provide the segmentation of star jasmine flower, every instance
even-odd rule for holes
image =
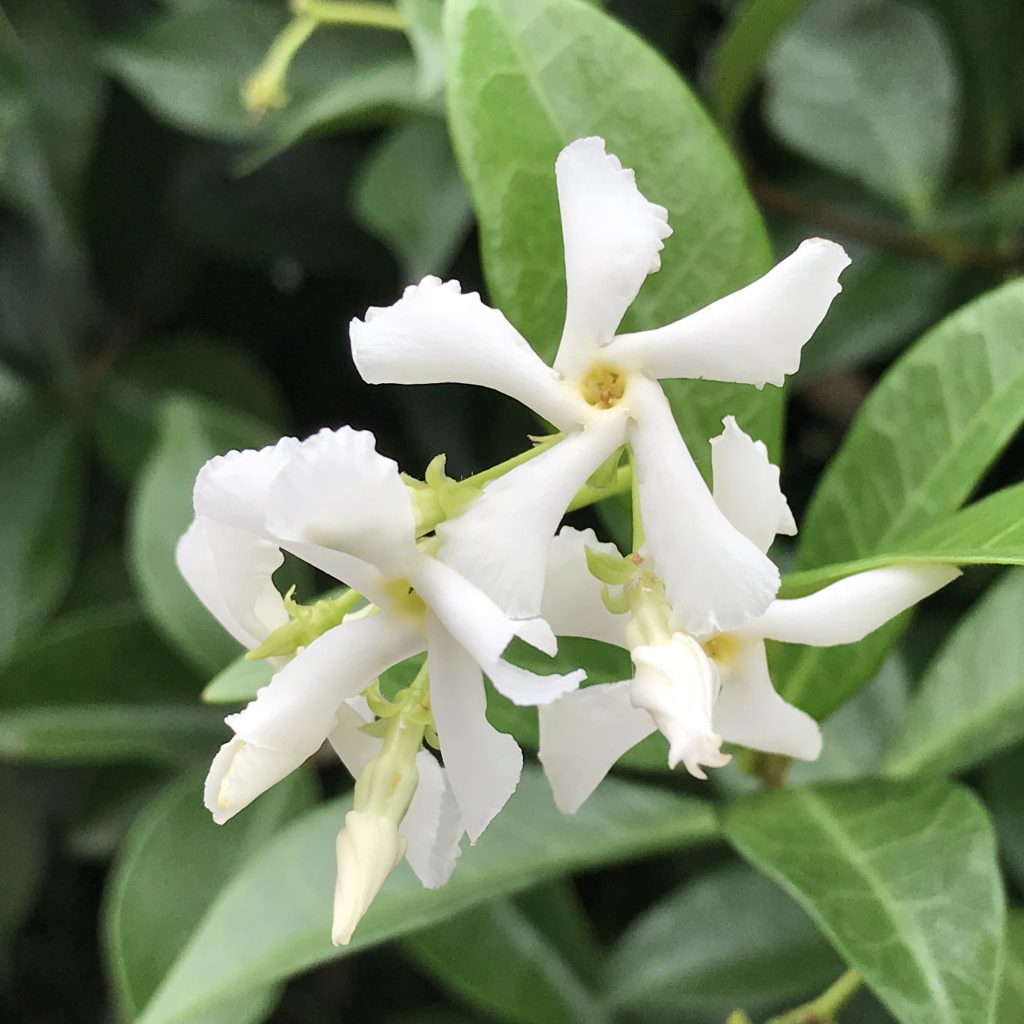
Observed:
[[[352,353],[359,372],[368,383],[469,383],[493,388],[521,401],[564,433],[564,438],[509,474],[487,484],[480,499],[458,517],[438,527],[442,557],[517,618],[535,615],[540,606],[547,546],[573,496],[608,458],[628,442],[633,453],[650,563],[665,585],[674,628],[698,635],[732,628],[765,611],[777,591],[780,577],[773,563],[726,519],[712,499],[684,443],[658,379],[681,377],[777,386],[799,366],[800,352],[839,291],[838,274],[850,262],[840,246],[817,238],[806,242],[765,276],[732,295],[661,329],[616,336],[617,327],[647,275],[659,269],[663,241],[670,233],[665,209],[647,201],[637,188],[633,173],[605,150],[603,139],[586,137],[564,148],[554,167],[562,218],[567,290],[565,322],[553,367],[547,366],[499,311],[485,306],[476,293],[463,294],[458,283],[427,277],[389,308],[372,308],[351,326]]]
[[[701,765],[719,767],[730,759],[719,750],[722,741],[809,761],[820,754],[821,734],[816,722],[776,693],[769,674],[764,641],[770,639],[821,647],[855,642],[960,575],[949,565],[895,565],[850,576],[801,599],[776,599],[765,612],[730,630],[691,634],[674,628],[665,586],[641,563],[621,593],[632,614],[616,614],[608,608],[606,588],[588,568],[588,562],[611,565],[623,559],[614,545],[599,543],[593,533],[564,528],[551,542],[542,611],[557,635],[587,637],[630,649],[635,671],[632,679],[580,689],[540,709],[540,758],[560,810],[575,813],[621,755],[658,728],[669,741],[669,766],[682,761],[694,777],[705,778]],[[712,441],[714,498],[729,521],[764,552],[778,533],[795,533],[795,525],[764,445],[749,438],[729,416],[723,433]]]
[[[246,708],[226,719],[235,734],[215,757],[206,786],[206,803],[218,823],[223,823],[318,750],[330,737],[344,760],[359,758],[347,749],[357,733],[337,731],[351,710],[348,704],[390,667],[424,651],[428,652],[430,728],[435,729],[444,760],[444,775],[468,834],[474,842],[517,785],[523,759],[515,740],[493,729],[486,720],[482,671],[513,703],[534,703],[552,699],[577,685],[584,674],[538,676],[504,661],[502,653],[516,635],[549,654],[555,652],[555,638],[542,620],[513,621],[475,586],[416,542],[412,500],[394,462],[376,453],[372,434],[345,428],[322,431],[302,442],[290,437],[269,448],[230,453],[212,460],[199,472],[194,492],[196,519],[178,544],[178,568],[208,609],[245,645],[278,654],[277,640],[293,626],[271,577],[288,551],[345,583],[373,604],[348,614],[300,647],[293,640],[271,681]]]

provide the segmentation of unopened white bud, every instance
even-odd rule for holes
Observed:
[[[346,815],[344,828],[339,832],[336,843],[337,873],[334,903],[332,938],[335,945],[347,945],[360,921],[385,881],[404,855],[406,842],[399,834],[397,825],[391,818],[358,811],[349,811]]]
[[[682,761],[690,774],[701,780],[707,779],[701,766],[722,767],[731,759],[720,751],[721,739],[712,729],[712,711],[720,686],[717,669],[696,641],[687,634],[675,633],[668,643],[636,646],[631,652],[635,673],[630,689],[630,698],[633,706],[647,711],[669,743],[669,768]]]

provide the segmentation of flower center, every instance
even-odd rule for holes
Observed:
[[[626,392],[627,374],[616,366],[602,362],[596,362],[583,377],[580,384],[580,390],[585,401],[591,406],[608,409],[616,405]]]
[[[726,633],[714,635],[702,642],[702,646],[706,654],[718,665],[726,665],[738,655],[740,650],[740,642],[733,636]]]
[[[383,586],[391,602],[391,608],[395,613],[418,618],[425,612],[425,605],[422,599],[411,586],[407,580],[398,578],[386,581]]]

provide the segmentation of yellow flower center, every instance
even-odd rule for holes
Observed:
[[[718,665],[726,665],[734,659],[740,652],[740,643],[733,635],[724,633],[714,635],[702,642],[702,646],[706,654]]]
[[[581,381],[580,389],[585,401],[591,406],[608,409],[614,406],[624,395],[627,382],[627,373],[615,366],[601,361],[593,365]]]
[[[385,582],[384,588],[390,600],[392,609],[396,613],[418,618],[425,613],[425,605],[422,599],[405,579],[392,579]]]

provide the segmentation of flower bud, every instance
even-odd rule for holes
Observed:
[[[682,761],[690,774],[703,781],[707,777],[700,766],[719,767],[729,763],[730,757],[720,751],[721,737],[712,730],[712,711],[720,686],[717,669],[696,641],[686,633],[675,633],[667,643],[637,646],[630,652],[636,671],[630,689],[630,699],[633,706],[647,711],[669,742],[669,768]]]
[[[353,810],[346,814],[344,828],[339,832],[336,843],[337,873],[334,901],[332,940],[335,945],[346,945],[351,939],[356,927],[388,876],[404,855],[406,842],[399,834],[397,825],[391,818]]]

